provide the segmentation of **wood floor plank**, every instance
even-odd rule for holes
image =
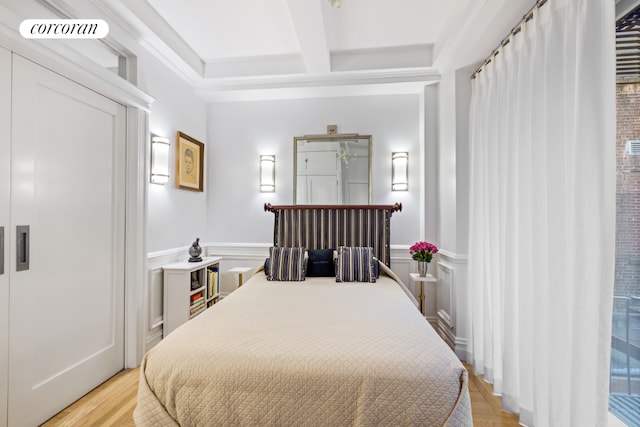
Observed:
[[[136,403],[139,368],[122,371],[62,411],[45,423],[42,427],[78,427],[90,425],[101,426],[109,426],[134,425],[132,415]]]
[[[139,368],[122,371],[52,418],[42,426],[47,427],[115,426],[122,427],[134,427],[133,414],[136,404]],[[518,417],[501,409],[499,397],[493,396],[491,385],[485,382],[482,378],[472,375],[470,366],[465,365],[470,374],[469,386],[474,426],[483,427],[519,427]]]
[[[487,427],[491,426],[506,427],[519,427],[519,417],[506,411],[501,408],[501,401],[499,397],[494,395],[491,384],[485,381],[482,376],[473,375],[473,369],[470,365],[464,364],[469,374],[469,387],[472,406],[472,413],[474,421],[474,426]]]

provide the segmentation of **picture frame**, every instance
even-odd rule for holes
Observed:
[[[203,192],[204,164],[204,144],[192,137],[178,130],[176,140],[176,187],[187,190]]]

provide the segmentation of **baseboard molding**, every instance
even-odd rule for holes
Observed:
[[[454,346],[454,351],[458,358],[463,361],[470,362],[472,358],[470,351],[468,347],[468,340],[465,338],[455,337]]]
[[[147,336],[145,342],[145,352],[149,351],[152,348],[160,342],[163,338],[163,333],[162,328],[159,328],[159,330],[157,330]]]

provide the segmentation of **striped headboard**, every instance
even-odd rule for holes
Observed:
[[[314,249],[336,248],[340,246],[372,246],[376,257],[390,267],[390,219],[394,211],[401,211],[402,205],[397,203],[393,205],[298,205],[276,206],[265,204],[264,209],[274,213],[275,217],[274,228],[274,246],[290,247],[298,246]]]

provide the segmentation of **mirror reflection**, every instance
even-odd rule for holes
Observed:
[[[352,134],[338,134],[338,135],[294,137],[294,204],[330,205],[341,204],[369,204],[371,200],[370,180],[371,168],[371,136]]]

